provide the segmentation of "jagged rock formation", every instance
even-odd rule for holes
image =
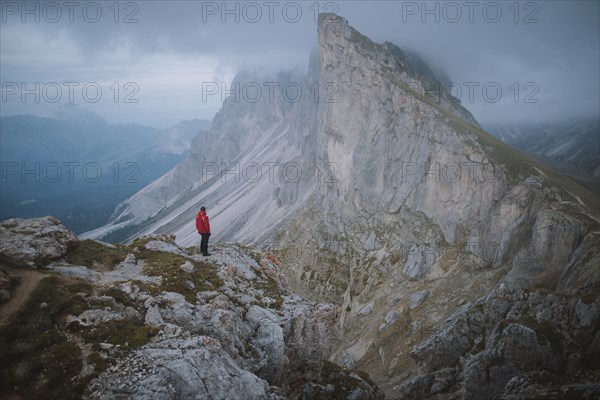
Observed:
[[[368,371],[390,398],[484,398],[517,396],[547,383],[549,393],[562,384],[587,398],[597,393],[597,367],[587,355],[598,356],[600,272],[598,266],[600,247],[598,198],[487,134],[457,101],[446,95],[430,95],[436,84],[434,74],[392,44],[378,45],[355,30],[341,17],[323,14],[319,21],[319,57],[312,56],[304,88],[330,88],[316,100],[309,95],[294,103],[278,98],[274,101],[236,102],[228,98],[216,119],[213,136],[197,138],[193,154],[181,167],[124,203],[113,224],[88,235],[127,238],[146,233],[176,232],[181,246],[196,243],[193,216],[201,204],[212,211],[216,237],[274,248],[281,259],[290,287],[302,295],[341,304],[340,337],[330,359],[340,364]],[[284,165],[291,162],[303,173],[293,179],[280,169],[257,180],[249,179],[242,169],[252,163]],[[207,160],[219,160],[241,168],[224,175],[206,172]],[[259,79],[254,76],[239,75],[243,83]],[[287,75],[282,82],[298,79]],[[178,190],[163,197],[172,187]]]
[[[271,254],[259,252],[237,245],[222,245],[214,249],[212,257],[208,260],[194,249],[176,246],[173,235],[156,235],[137,240],[129,247],[117,247],[97,242],[75,240],[57,259],[37,258],[36,265],[40,270],[51,271],[51,276],[40,283],[43,288],[33,293],[27,309],[23,309],[0,334],[3,364],[0,396],[20,395],[32,398],[144,399],[250,399],[321,398],[318,394],[335,393],[336,398],[361,399],[384,398],[382,394],[365,373],[358,373],[325,361],[330,355],[337,340],[339,306],[308,301],[289,291],[278,259]],[[37,240],[33,231],[25,232],[27,226],[75,237],[52,217],[33,220],[11,220],[2,238],[14,242],[17,238],[26,244],[20,249],[11,248],[11,260],[30,259],[30,243]],[[53,359],[53,368],[66,374],[49,379],[48,368],[35,369],[37,359]],[[46,236],[45,246],[60,248],[63,244],[63,235]],[[30,347],[39,340],[45,345],[37,351]],[[65,300],[65,292],[72,294]]]

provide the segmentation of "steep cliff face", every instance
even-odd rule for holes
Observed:
[[[536,383],[527,375],[535,371],[551,371],[553,384],[585,368],[586,353],[599,354],[593,338],[598,334],[598,263],[598,200],[484,133],[466,111],[443,97],[426,97],[428,81],[411,73],[399,61],[394,65],[389,47],[376,45],[347,25],[342,18],[320,23],[321,82],[334,82],[339,89],[337,102],[320,104],[318,112],[319,129],[318,158],[334,168],[330,182],[321,182],[315,201],[287,227],[297,252],[290,252],[288,275],[297,279],[299,288],[342,303],[342,341],[334,360],[370,371],[393,397],[420,398],[454,396],[470,398],[492,397],[505,390],[508,397],[515,378],[525,387]],[[586,314],[585,330],[569,317],[572,313]],[[453,315],[453,328],[469,337],[452,334],[442,322]],[[548,346],[530,349],[527,340],[547,341]],[[473,319],[486,321],[476,335],[472,330]],[[561,343],[561,348],[549,346],[551,339]],[[500,296],[508,305],[499,309]],[[589,376],[572,381],[594,381]],[[510,294],[498,296],[498,287]]]
[[[196,153],[170,174],[145,190],[149,199],[161,188],[186,187],[169,196],[164,209],[157,203],[144,212],[131,211],[139,198],[130,199],[122,217],[131,237],[142,233],[175,232],[181,245],[197,242],[192,218],[201,204],[211,209],[217,239],[255,244],[276,249],[292,288],[301,294],[342,304],[340,341],[331,358],[337,362],[369,371],[390,397],[418,398],[440,396],[475,398],[504,394],[507,398],[539,385],[538,371],[549,372],[548,389],[562,382],[578,387],[594,381],[584,370],[598,371],[586,354],[598,355],[598,316],[600,284],[598,198],[548,170],[484,132],[458,101],[439,91],[434,75],[422,64],[389,43],[380,46],[355,30],[341,17],[323,14],[319,21],[319,56],[311,59],[308,77],[288,76],[281,82],[301,81],[306,94],[318,86],[320,97],[306,96],[294,103],[285,100],[237,103],[228,98],[216,119],[213,135],[195,142]],[[224,177],[201,170],[206,162],[220,159],[240,169]],[[264,166],[262,179],[250,179],[243,169],[254,163]],[[294,171],[280,167],[267,178],[265,164],[293,167]],[[101,235],[120,226],[116,224],[91,235]],[[258,78],[241,76],[245,83]],[[542,343],[533,351],[529,343]],[[585,322],[571,319],[577,313]]]

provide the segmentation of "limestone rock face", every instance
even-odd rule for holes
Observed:
[[[368,367],[392,398],[445,398],[451,394],[464,398],[491,398],[501,393],[512,378],[536,371],[549,371],[555,376],[572,376],[588,367],[581,355],[589,352],[598,329],[596,313],[600,272],[598,265],[599,247],[597,210],[581,201],[582,192],[563,181],[563,188],[548,184],[551,173],[489,138],[459,105],[418,96],[431,83],[411,69],[390,46],[379,46],[350,27],[344,19],[327,17],[318,27],[321,56],[321,81],[337,83],[338,102],[320,104],[318,156],[337,168],[334,182],[321,182],[318,200],[289,227],[297,242],[317,241],[320,254],[300,261],[300,265],[320,265],[308,274],[305,267],[288,273],[321,295],[331,294],[331,283],[342,306],[343,339],[333,358],[344,365]],[[584,374],[571,382],[594,392],[593,379]],[[568,316],[580,309],[590,324],[583,328]],[[361,307],[372,303],[385,305],[365,317]],[[319,226],[307,234],[305,226]],[[325,261],[335,254],[337,263]]]
[[[33,265],[39,265],[61,257],[65,254],[68,249],[76,244],[78,240],[75,234],[65,227],[56,219],[50,216],[32,219],[23,219],[15,218],[6,220],[0,223],[0,256],[26,263]]]
[[[218,340],[203,336],[193,336],[188,338],[170,338],[141,350],[127,360],[127,364],[122,364],[117,373],[113,374],[114,380],[112,384],[106,383],[107,387],[102,387],[96,382],[98,389],[89,397],[93,399],[132,399],[143,400],[160,399],[209,398],[227,400],[268,399],[269,387],[268,383],[249,372],[240,368],[221,347]],[[152,370],[151,374],[143,373],[144,368]]]
[[[389,43],[377,44],[357,31],[343,18],[329,14],[321,16],[318,24],[319,52],[310,57],[308,73],[282,73],[268,80],[252,73],[240,73],[235,82],[278,81],[281,85],[297,81],[306,94],[318,86],[320,97],[306,96],[294,103],[281,98],[253,103],[228,99],[215,119],[213,136],[198,137],[189,160],[137,195],[126,203],[110,225],[88,235],[92,237],[122,233],[124,239],[155,232],[175,232],[178,245],[198,245],[193,216],[203,204],[213,213],[214,238],[266,247],[279,257],[290,288],[307,298],[340,305],[339,342],[331,344],[331,359],[344,366],[365,369],[390,397],[419,398],[452,395],[464,398],[514,396],[540,384],[536,372],[550,373],[549,394],[560,379],[575,387],[590,383],[583,349],[593,349],[598,330],[594,312],[600,285],[600,250],[598,198],[487,134],[457,99],[439,91],[439,82],[423,62]],[[208,322],[198,334],[224,335],[214,325],[219,320],[228,332],[239,329],[238,318],[223,297],[207,300],[196,313]],[[252,309],[252,322],[258,331],[256,342],[261,357],[271,351],[277,365],[285,365],[288,352],[262,344],[263,331],[272,329],[273,317],[265,315],[263,324],[255,323],[259,310]],[[187,306],[160,314],[166,321],[186,318],[195,311]],[[216,161],[235,166],[224,175],[209,173],[203,167]],[[276,383],[279,376],[264,361],[258,369],[260,377]],[[239,349],[240,342],[220,335],[224,349]],[[263,165],[261,180],[244,167]],[[298,339],[298,349],[311,353],[311,342]],[[239,267],[237,273],[252,281],[252,274]],[[578,322],[562,314],[565,309],[577,314]],[[277,323],[285,335],[293,323]],[[251,295],[232,296],[248,305]],[[279,166],[271,175],[265,166]],[[173,186],[182,189],[164,196]],[[591,322],[585,329],[579,320]]]

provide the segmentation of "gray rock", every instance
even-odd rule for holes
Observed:
[[[404,266],[403,273],[411,279],[420,280],[428,273],[430,268],[437,258],[437,253],[427,245],[419,245],[411,250]]]
[[[68,249],[76,245],[78,241],[76,235],[65,227],[56,219],[50,216],[41,218],[27,219],[14,218],[0,222],[0,256],[7,257],[11,259],[39,265],[44,264],[51,260],[62,257]]]
[[[131,282],[126,282],[119,285],[118,284],[119,289],[123,291],[126,294],[132,299],[134,300],[138,298],[138,293],[139,295],[140,290],[139,286],[135,285]]]
[[[100,280],[102,276],[102,274],[96,271],[94,271],[86,267],[73,265],[63,261],[55,261],[44,267],[62,275],[75,277],[83,279],[92,282]]]
[[[509,288],[541,287],[555,289],[572,253],[580,242],[583,228],[581,223],[573,218],[566,215],[544,207],[537,213],[535,224],[532,226],[530,244],[514,256],[513,267],[504,280]]]
[[[197,398],[209,398],[227,400],[266,399],[269,392],[269,384],[249,372],[239,368],[222,348],[217,340],[203,336],[194,336],[189,339],[169,339],[149,345],[137,351],[124,362],[129,365],[133,364],[137,361],[153,366],[153,373],[139,378],[135,371],[116,373],[111,371],[103,373],[98,379],[104,386],[90,394],[90,399],[120,399],[125,398],[141,400]],[[116,378],[117,374],[128,383],[120,384]],[[134,376],[139,380],[134,380]]]
[[[496,398],[500,400],[514,400],[528,398],[561,398],[567,393],[574,398],[585,399],[596,399],[600,397],[600,374],[597,370],[578,374],[574,376],[565,377],[555,375],[547,371],[535,371],[519,375],[512,378],[506,385],[503,390]]]
[[[148,283],[156,285],[162,285],[162,276],[148,276],[143,274],[142,271],[144,265],[143,260],[133,262],[128,262],[124,261],[117,266],[114,270],[102,273],[100,283],[107,284],[113,284],[116,282],[139,281],[144,283]]]
[[[440,329],[413,349],[411,355],[417,363],[422,375],[401,387],[406,397],[420,396],[429,397],[436,393],[427,391],[429,379],[444,370],[461,371],[465,383],[459,384],[456,376],[446,385],[444,390],[459,392],[464,399],[492,398],[502,393],[512,393],[516,388],[512,386],[513,378],[536,371],[550,371],[560,382],[568,369],[571,374],[581,369],[582,364],[600,356],[600,346],[587,347],[582,343],[594,343],[590,338],[597,336],[600,317],[596,309],[600,304],[600,298],[596,297],[592,302],[583,304],[577,297],[563,297],[536,291],[527,292],[519,291],[508,293],[499,291],[483,298],[448,319]],[[590,379],[579,381],[577,390],[586,393],[596,390]],[[527,386],[536,387],[534,383],[527,383]],[[585,356],[576,356],[583,351]],[[584,317],[574,317],[578,313]]]
[[[383,400],[386,396],[367,378],[331,363],[325,363],[324,367],[319,378],[318,383],[314,382],[310,382],[305,385],[302,391],[302,399],[312,400],[328,398],[354,400]]]
[[[373,310],[374,305],[373,303],[369,303],[361,308],[359,312],[360,315],[365,316],[369,315]]]
[[[278,311],[253,304],[243,305],[216,290],[198,293],[196,304],[191,304],[180,293],[162,292],[143,301],[143,306],[146,310],[145,323],[150,326],[160,326],[161,331],[142,348],[121,358],[118,366],[109,369],[92,382],[90,399],[131,398],[135,399],[186,398],[247,399],[283,399],[283,387],[297,386],[317,377],[321,364],[330,354],[336,339],[339,309],[333,305],[310,303],[296,295],[282,296],[283,302],[282,309]],[[265,278],[257,274],[250,280],[245,279],[248,275],[239,272],[252,267],[256,262],[239,250],[225,249],[219,253],[238,266],[223,262],[219,272],[225,281],[224,291],[235,297],[254,296],[254,282]],[[137,293],[132,283],[121,283],[120,288],[130,295]],[[370,382],[359,393],[377,388]],[[144,372],[144,365],[152,366],[152,373]],[[141,291],[136,297],[141,305]],[[98,315],[94,322],[101,323]],[[126,308],[120,313],[125,316]]]
[[[66,321],[68,325],[75,322],[82,326],[96,326],[114,320],[122,320],[126,318],[122,313],[105,310],[96,309],[94,310],[87,310],[82,313],[78,316],[68,316]]]
[[[425,300],[429,294],[431,292],[427,289],[410,294],[409,299],[409,305],[410,309],[414,309],[420,306]]]
[[[186,261],[186,262],[181,265],[180,264],[180,269],[185,272],[188,273],[192,273],[194,270],[194,266],[190,261]]]
[[[163,324],[164,322],[159,310],[157,306],[153,305],[148,308],[145,318],[145,324],[151,327],[155,327]]]
[[[391,325],[392,324],[396,321],[397,317],[397,312],[394,310],[392,310],[388,312],[384,318],[384,320],[387,325]]]
[[[258,376],[266,380],[271,384],[278,385],[281,383],[281,374],[285,368],[285,340],[283,330],[280,325],[280,318],[275,315],[270,311],[264,308],[256,306],[251,306],[246,314],[246,318],[253,326],[253,333],[250,338],[251,344],[258,354],[253,361],[252,371]]]
[[[188,255],[184,250],[180,249],[177,245],[159,240],[151,240],[145,244],[145,248],[152,250],[160,251],[164,252],[168,252],[181,255]]]

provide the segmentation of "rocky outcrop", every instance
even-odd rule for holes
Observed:
[[[324,360],[328,358],[337,339],[338,307],[328,304],[314,304],[289,293],[275,263],[267,258],[255,259],[236,246],[222,246],[214,249],[211,264],[219,266],[218,275],[223,285],[212,290],[197,291],[194,301],[177,292],[165,291],[153,296],[137,284],[126,280],[118,286],[136,304],[145,310],[144,324],[161,330],[150,342],[119,361],[116,367],[110,368],[92,383],[90,398],[100,399],[129,398],[138,399],[185,398],[196,396],[220,399],[254,399],[275,398],[301,390],[306,383],[317,379]],[[145,249],[179,255],[186,254],[187,263],[194,265],[194,269],[208,267],[201,255],[159,240],[146,240]],[[105,319],[123,317],[116,308],[112,313],[100,310],[88,311],[77,317],[69,317],[67,322],[83,324],[100,323]],[[370,393],[376,390],[375,385],[360,380],[361,390]],[[194,274],[179,268],[178,274]]]
[[[54,348],[69,349],[66,363],[82,362],[80,375],[65,377],[66,392],[78,385],[85,385],[82,397],[92,399],[137,399],[142,400],[196,398],[229,399],[275,399],[296,398],[306,392],[316,398],[330,390],[343,395],[335,398],[362,399],[381,398],[381,392],[367,376],[327,362],[338,339],[339,307],[331,304],[310,302],[289,291],[279,260],[274,255],[231,244],[216,245],[209,260],[196,252],[197,248],[183,248],[175,244],[173,236],[159,235],[142,238],[124,248],[89,241],[80,242],[54,219],[9,221],[4,236],[10,244],[18,239],[30,244],[38,237],[32,232],[28,234],[24,227],[37,227],[43,232],[61,232],[44,236],[44,248],[60,248],[67,238],[73,238],[61,258],[43,267],[53,283],[42,283],[44,290],[34,296],[49,296],[50,301],[41,303],[38,308],[53,321],[43,329],[53,330],[44,343],[45,349],[30,355],[23,351],[18,359],[24,368]],[[8,325],[3,341],[18,340],[20,333],[36,327],[23,326],[28,310],[22,310],[15,325]],[[17,377],[13,388],[2,388],[3,393],[17,393],[31,384]],[[75,265],[76,255],[83,255],[87,265]],[[107,257],[104,253],[117,250],[124,252],[117,257]],[[9,365],[3,366],[3,374],[12,367],[15,359],[7,358]],[[27,249],[12,255],[28,257],[31,251]],[[30,394],[35,397],[45,393],[34,388]],[[57,368],[62,366],[55,353],[54,358]],[[39,370],[41,380],[47,370]],[[62,289],[59,276],[65,276]],[[51,393],[48,398],[62,398]],[[53,284],[58,292],[50,293]]]
[[[222,348],[219,341],[211,337],[197,336],[179,337],[177,333],[182,334],[180,330],[172,333],[169,338],[145,347],[113,367],[113,372],[104,375],[92,384],[90,399],[164,399],[209,398],[226,400],[267,399],[270,391],[269,384],[252,373],[240,368]]]
[[[597,293],[588,293],[584,298],[570,297],[533,291],[514,291],[498,290],[455,314],[434,334],[414,348],[411,353],[419,368],[419,376],[400,387],[401,398],[441,398],[454,390],[461,397],[467,399],[493,398],[501,393],[527,392],[525,386],[541,384],[527,378],[546,374],[566,386],[573,384],[589,395],[582,398],[592,398],[591,393],[598,395],[596,361],[600,355],[596,340],[600,323],[599,313],[600,303]]]
[[[65,227],[56,219],[50,216],[41,218],[29,219],[14,218],[6,220],[0,223],[0,256],[5,257],[9,260],[19,263],[25,263],[31,265],[40,265],[61,257],[66,253],[68,249],[76,244],[77,240],[76,235]]]

